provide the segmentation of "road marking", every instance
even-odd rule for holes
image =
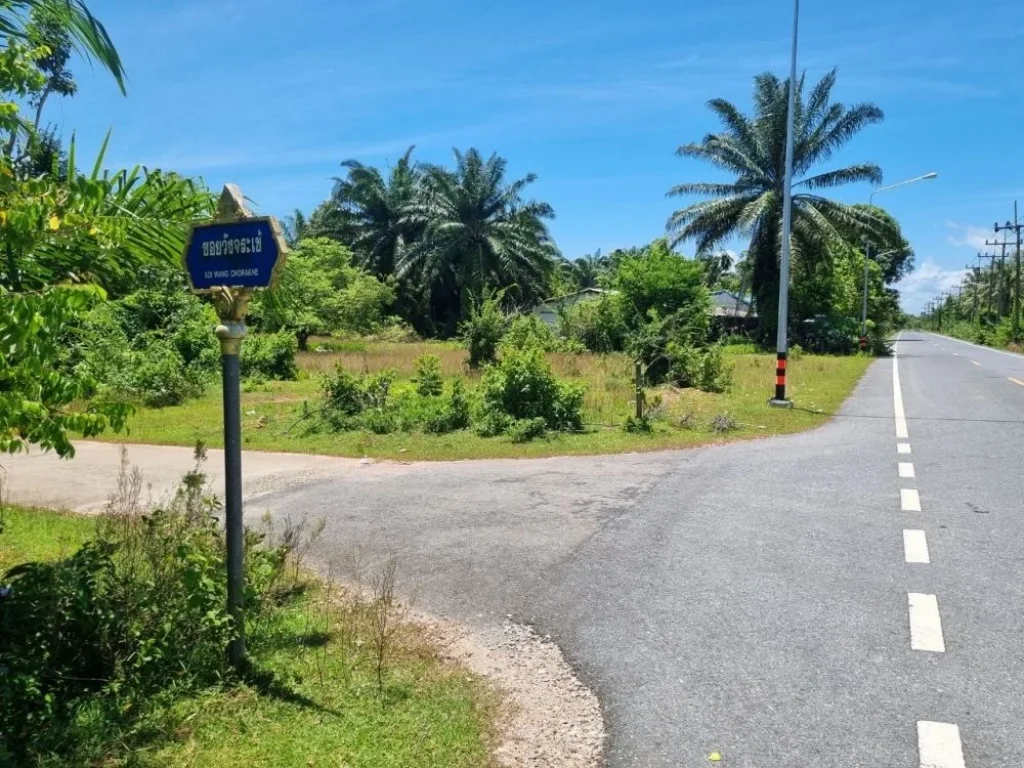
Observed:
[[[909,443],[898,443],[897,448],[898,454],[911,454],[911,447]]]
[[[924,721],[917,722],[920,768],[965,768],[965,764],[958,725],[953,724]]]
[[[905,555],[905,562],[917,564],[929,564],[930,560],[926,536],[924,530],[913,530],[905,529],[903,532]]]
[[[911,644],[912,649],[940,653],[945,652],[945,648],[936,596],[919,593],[909,593],[908,597]]]
[[[971,363],[976,366],[981,366],[981,364],[980,362],[974,361],[972,359]]]
[[[960,356],[959,353],[953,352],[953,356]]]
[[[901,498],[901,511],[910,511],[921,512],[921,507],[919,494],[916,489],[907,489],[905,488],[900,490]]]
[[[912,463],[908,462],[898,462],[898,473],[900,478],[914,478],[915,476],[914,467]]]
[[[1024,386],[1024,382],[1012,377],[1008,377],[1010,381],[1021,386]]]
[[[898,370],[898,358],[894,353],[893,360],[893,376],[894,408],[896,431],[896,438],[905,439],[909,437],[901,391],[901,387]]]
[[[1012,357],[1020,361],[1024,355],[981,345],[959,339],[937,334],[933,335],[938,335],[942,338],[959,343],[968,345],[985,351]]]

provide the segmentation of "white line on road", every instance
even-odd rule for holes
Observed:
[[[896,431],[896,437],[900,439],[906,439],[909,437],[902,396],[898,368],[898,359],[894,352],[893,359],[893,376],[894,408]]]
[[[914,467],[912,463],[908,462],[898,462],[898,473],[900,478],[914,478],[915,476]]]
[[[1010,381],[1021,386],[1024,386],[1024,382],[1012,377],[1008,377]]]
[[[953,356],[960,356],[959,353],[953,352]]]
[[[915,530],[905,529],[903,532],[905,555],[905,562],[917,564],[929,564],[930,560],[926,536],[924,530]]]
[[[980,362],[974,361],[972,359],[971,363],[976,366],[981,366],[981,364]]]
[[[953,724],[924,721],[917,722],[920,768],[965,768],[965,764],[958,725]]]
[[[905,488],[900,490],[901,498],[901,511],[913,511],[918,512],[922,511],[919,494],[916,489],[907,489]]]
[[[933,652],[945,652],[945,648],[936,596],[919,593],[909,593],[908,597],[911,644],[912,649]]]
[[[898,443],[897,448],[898,454],[911,454],[911,447],[909,443]]]

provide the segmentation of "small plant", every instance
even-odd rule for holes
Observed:
[[[517,316],[511,321],[505,334],[500,343],[501,349],[523,349],[535,347],[547,352],[560,351],[561,343],[550,327],[534,314]]]
[[[442,394],[444,382],[441,367],[441,362],[439,356],[427,354],[420,357],[415,361],[416,374],[414,378],[417,394],[426,397],[438,396]]]
[[[629,415],[625,421],[624,428],[626,432],[634,434],[650,434],[653,430],[653,426],[650,418],[647,416],[636,417],[635,415]]]
[[[800,360],[804,354],[804,348],[799,344],[791,344],[788,349],[788,359],[793,361]]]
[[[396,557],[392,556],[386,560],[381,572],[373,581],[373,660],[379,695],[383,698],[385,691],[385,679],[386,667],[392,653],[394,638],[402,618],[402,608],[395,595],[395,586],[397,562]]]
[[[440,411],[427,419],[424,425],[424,431],[431,434],[443,434],[469,428],[471,421],[471,411],[470,404],[462,379],[455,379],[452,383],[452,388],[448,400]]]
[[[544,436],[547,430],[547,423],[543,417],[534,417],[536,418],[522,419],[513,421],[507,429],[507,432],[513,443],[525,443]]]
[[[727,413],[723,413],[715,416],[711,421],[709,427],[713,433],[718,434],[727,433],[736,429],[737,427],[735,420]]]
[[[469,351],[469,365],[474,369],[496,361],[498,348],[508,326],[508,321],[500,306],[505,291],[500,291],[484,298],[482,302],[474,306],[469,316],[460,326],[460,336]]]

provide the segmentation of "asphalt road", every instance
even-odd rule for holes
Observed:
[[[932,335],[906,332],[898,344],[896,388],[891,359],[875,362],[832,424],[800,435],[688,451],[609,457],[366,466],[325,460],[298,482],[271,482],[253,490],[246,515],[326,517],[329,527],[311,554],[318,564],[346,578],[370,579],[385,555],[398,555],[401,590],[422,608],[485,626],[510,616],[552,636],[601,700],[609,729],[610,767],[704,767],[714,751],[728,768],[831,767],[983,768],[1024,766],[1024,578],[1022,506],[1024,499],[1024,382],[1024,359]]]

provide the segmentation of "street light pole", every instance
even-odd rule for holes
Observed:
[[[861,336],[860,343],[861,349],[867,349],[867,326],[868,292],[870,249],[870,243],[865,237],[864,250],[864,268],[862,318]],[[907,179],[872,191],[869,196],[868,206],[873,208],[873,197],[877,194],[902,186],[921,181],[936,179],[938,174],[934,171],[920,176]]]
[[[786,378],[788,343],[788,299],[791,241],[793,156],[798,40],[799,18],[799,0],[794,0],[793,29],[790,76],[789,84],[783,203],[782,241],[781,245],[777,343],[777,359],[775,397],[769,401],[769,405],[779,407],[792,407],[792,402],[787,399]]]

